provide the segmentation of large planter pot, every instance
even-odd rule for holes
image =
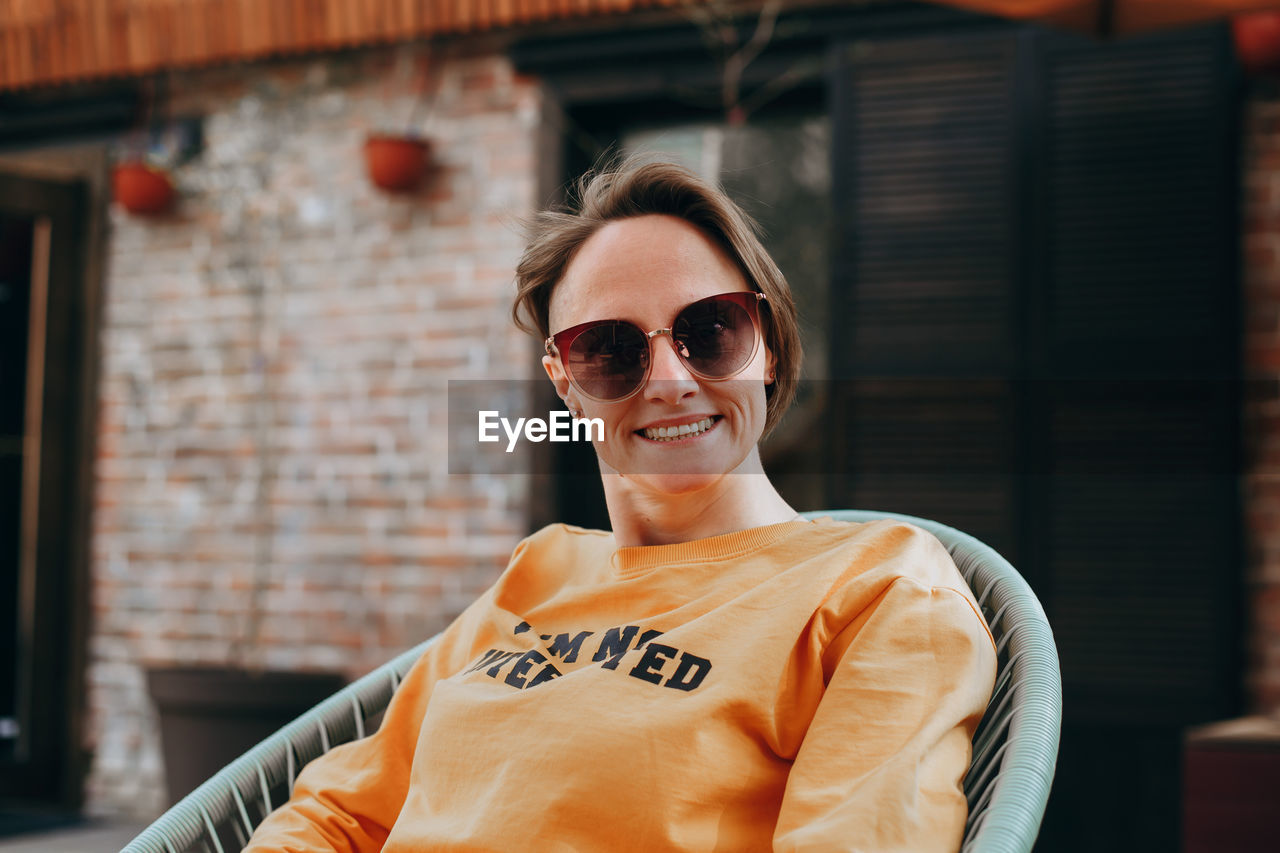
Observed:
[[[112,170],[112,189],[115,200],[130,213],[142,215],[153,215],[161,213],[168,209],[174,199],[174,187],[167,173],[144,163],[135,161],[117,164]]]
[[[345,679],[336,673],[254,672],[231,668],[180,667],[148,669],[148,686],[159,713],[169,804],[176,802],[239,755],[345,685]]]
[[[1183,853],[1248,853],[1275,848],[1280,832],[1280,812],[1276,808],[1276,793],[1280,788],[1280,718],[1254,716],[1196,727],[1183,734]]]
[[[1265,11],[1238,15],[1232,19],[1233,39],[1238,60],[1245,70],[1254,74],[1280,71],[1280,11]]]
[[[364,150],[369,177],[376,186],[387,191],[400,192],[411,190],[419,183],[425,171],[430,145],[427,140],[411,137],[384,135],[372,135],[365,141]]]

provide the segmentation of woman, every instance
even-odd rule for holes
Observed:
[[[612,533],[552,524],[520,543],[500,580],[451,625],[408,675],[375,736],[334,750],[305,768],[290,804],[270,816],[255,836],[252,850],[533,851],[957,850],[967,811],[961,788],[971,740],[994,681],[995,651],[982,617],[944,548],[931,536],[906,524],[806,521],[774,490],[761,466],[757,444],[790,403],[801,361],[795,313],[785,280],[761,247],[742,212],[722,193],[677,166],[630,162],[585,181],[576,211],[542,213],[518,270],[517,319],[525,312],[545,345],[544,369],[572,412],[605,421],[605,436],[596,443]]]

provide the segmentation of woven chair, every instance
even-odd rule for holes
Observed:
[[[907,521],[933,533],[946,546],[976,597],[997,643],[998,671],[993,694],[973,740],[973,756],[964,786],[970,810],[961,853],[1012,853],[1031,850],[1039,830],[1056,765],[1061,715],[1061,688],[1057,654],[1049,625],[1037,598],[1011,565],[980,540],[934,521],[890,513],[844,510],[807,513],[809,517],[831,516],[837,519],[860,522],[889,518]],[[299,770],[312,759],[339,744],[365,736],[367,722],[384,709],[405,673],[433,640],[427,640],[345,688],[229,764],[146,828],[121,853],[185,853],[194,849],[222,853],[242,850],[255,825],[287,798]]]

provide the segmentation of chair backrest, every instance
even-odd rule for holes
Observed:
[[[405,652],[334,694],[226,766],[164,813],[124,848],[122,853],[183,853],[192,849],[226,853],[243,849],[256,826],[275,808],[287,800],[299,771],[310,761],[336,746],[365,736],[367,723],[385,710],[404,675],[434,641],[434,637]]]
[[[1011,565],[988,546],[973,537],[933,521],[891,513],[843,510],[805,513],[858,522],[889,518],[907,521],[933,533],[946,546],[977,599],[997,643],[998,669],[995,690],[973,740],[973,756],[964,786],[970,809],[962,853],[1025,853],[1032,849],[1044,812],[1056,764],[1061,716],[1061,686],[1056,649],[1048,623],[1036,597]],[[384,710],[403,676],[435,638],[407,651],[335,694],[228,765],[148,826],[121,853],[180,853],[200,849],[222,853],[243,849],[256,824],[287,798],[300,768],[335,745],[365,736],[367,722]]]
[[[869,511],[843,510],[806,513],[809,517],[830,516],[839,520],[863,522],[888,518],[909,522],[934,534],[947,549],[976,598],[997,645],[997,675],[992,697],[974,736],[971,764],[963,784],[970,810],[961,853],[1030,853],[1037,837],[1049,795],[1057,760],[1061,721],[1061,680],[1057,652],[1050,627],[1039,600],[1016,570],[991,547],[972,536],[938,522],[901,514]]]

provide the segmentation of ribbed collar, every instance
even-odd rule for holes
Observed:
[[[785,537],[794,531],[811,526],[814,522],[802,518],[689,541],[664,545],[619,547],[610,558],[610,566],[617,575],[623,577],[634,576],[660,566],[696,562],[716,561],[742,555],[762,548]]]

